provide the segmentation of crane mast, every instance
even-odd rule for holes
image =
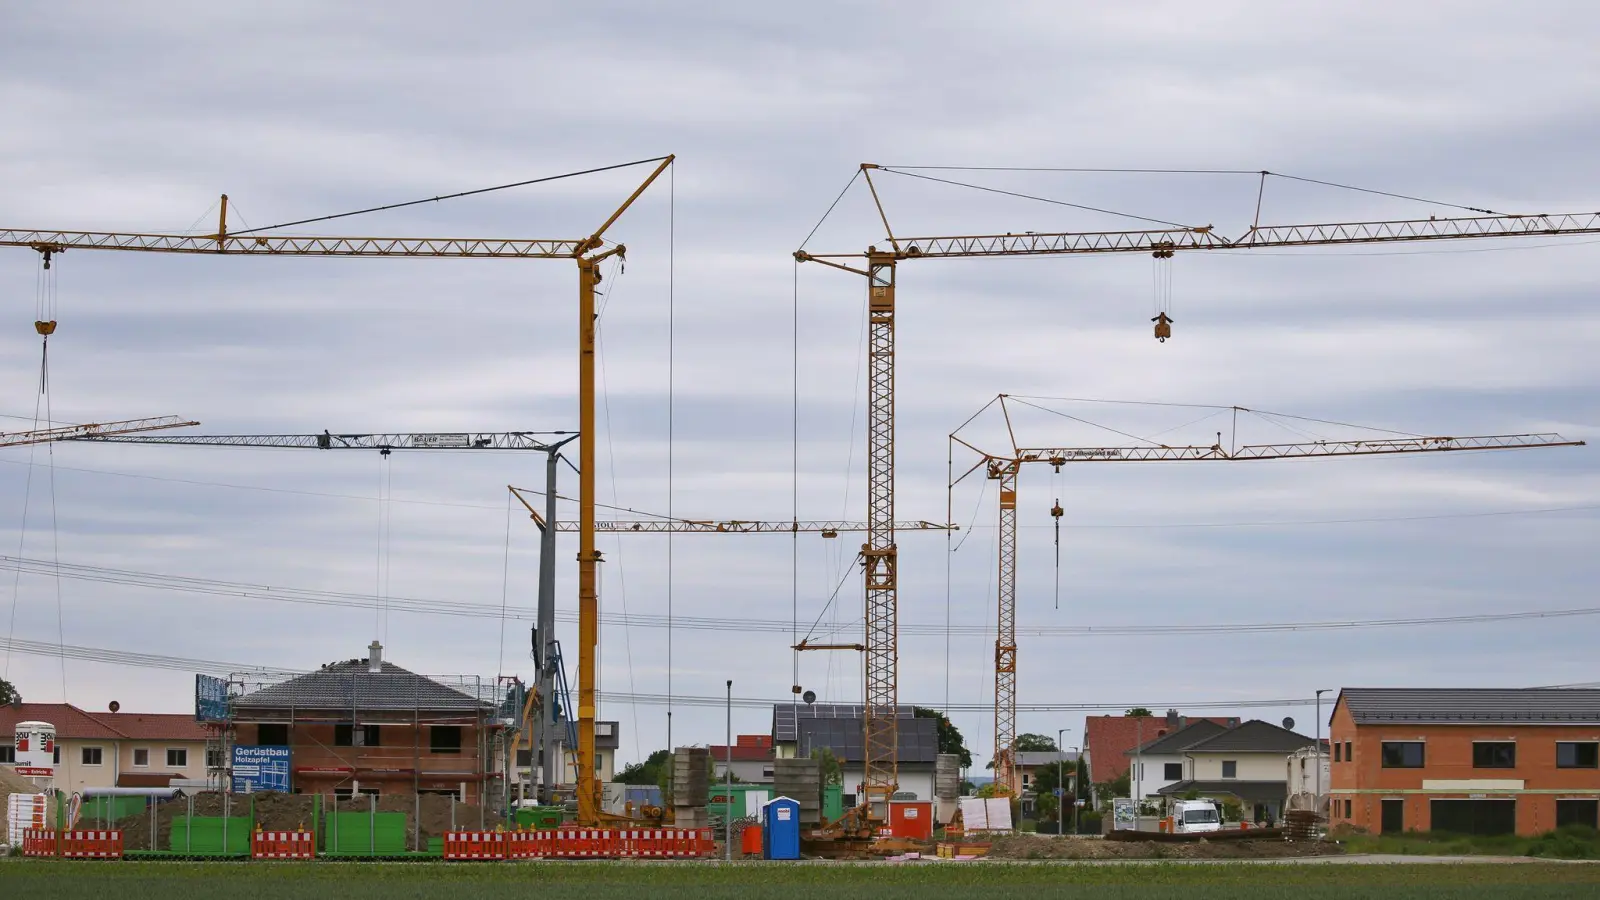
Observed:
[[[624,257],[625,246],[617,243],[606,249],[605,233],[676,159],[669,155],[639,162],[658,164],[593,234],[575,239],[428,238],[392,237],[296,236],[227,231],[227,196],[223,194],[216,235],[193,235],[0,228],[0,246],[32,248],[48,257],[72,249],[250,256],[503,259],[565,259],[575,261],[578,271],[580,449],[579,652],[579,705],[578,823],[591,826],[600,822],[600,786],[594,775],[595,668],[597,664],[598,566],[602,559],[594,548],[595,290],[601,280],[600,263],[613,256]]]
[[[953,434],[952,440],[979,454],[980,459],[962,478],[982,466],[988,479],[998,483],[998,596],[995,674],[995,725],[994,762],[996,784],[1007,787],[1014,794],[1020,790],[1015,766],[1017,647],[1016,635],[1017,527],[1017,487],[1021,466],[1031,463],[1051,464],[1056,471],[1071,463],[1210,461],[1237,462],[1276,459],[1299,459],[1462,451],[1508,450],[1584,446],[1585,441],[1567,439],[1556,433],[1335,440],[1279,444],[1249,444],[1229,449],[1218,442],[1211,445],[1166,445],[1103,447],[1013,447],[1010,454],[998,456],[980,450]],[[999,395],[1003,407],[1007,395]]]
[[[1131,231],[1020,233],[914,237],[895,237],[871,174],[882,166],[866,162],[859,166],[887,236],[889,250],[870,245],[865,252],[812,253],[803,249],[793,252],[796,262],[815,262],[865,277],[868,285],[867,400],[867,538],[861,550],[867,637],[864,647],[865,725],[865,810],[870,820],[878,814],[877,803],[897,787],[897,651],[898,557],[892,521],[894,501],[894,325],[897,264],[902,260],[1070,255],[1109,253],[1148,253],[1166,259],[1176,251],[1239,250],[1537,236],[1568,236],[1600,233],[1600,212],[1526,215],[1496,215],[1315,224],[1253,225],[1237,239],[1225,238],[1211,226]],[[997,648],[997,670],[1003,657],[1015,669],[1014,639],[1008,651]],[[1157,325],[1158,338],[1170,337],[1171,323],[1163,315]]]

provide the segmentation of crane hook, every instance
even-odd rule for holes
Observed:
[[[1154,327],[1154,335],[1159,342],[1164,342],[1171,337],[1171,326],[1173,321],[1164,311],[1155,316],[1151,321],[1156,323]]]

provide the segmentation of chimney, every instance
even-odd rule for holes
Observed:
[[[376,639],[369,645],[368,670],[369,673],[381,673],[382,669],[382,646]]]
[[[1180,725],[1178,710],[1169,708],[1166,713],[1166,723],[1169,729],[1176,730]]]

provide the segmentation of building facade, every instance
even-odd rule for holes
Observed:
[[[733,777],[743,783],[769,783],[773,781],[775,752],[771,735],[737,735],[732,749],[725,745],[711,745],[708,747],[717,780],[724,778],[731,761]]]
[[[1314,739],[1260,720],[1250,720],[1186,745],[1179,753],[1184,779],[1164,786],[1157,793],[1166,798],[1181,798],[1191,794],[1238,802],[1243,818],[1262,824],[1273,824],[1281,820],[1288,798],[1288,761],[1296,753],[1317,743]]]
[[[1600,690],[1556,689],[1346,689],[1341,692],[1330,719],[1331,759],[1330,822],[1380,834],[1413,831],[1536,835],[1567,824],[1600,825]]]
[[[71,793],[93,788],[130,787],[164,787],[176,780],[204,781],[218,778],[223,767],[218,736],[207,732],[191,715],[114,712],[91,713],[69,704],[25,703],[0,706],[0,765],[15,765],[13,742],[15,726],[20,721],[46,721],[57,727],[55,786]]]

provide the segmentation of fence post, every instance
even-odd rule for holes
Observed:
[[[369,855],[375,856],[375,835],[376,795],[369,794]]]
[[[194,813],[194,798],[192,794],[187,797],[186,841],[186,853],[192,849],[192,829]]]
[[[223,792],[223,818],[222,841],[222,851],[225,856],[229,853],[230,847],[228,839],[231,814],[231,793]]]

